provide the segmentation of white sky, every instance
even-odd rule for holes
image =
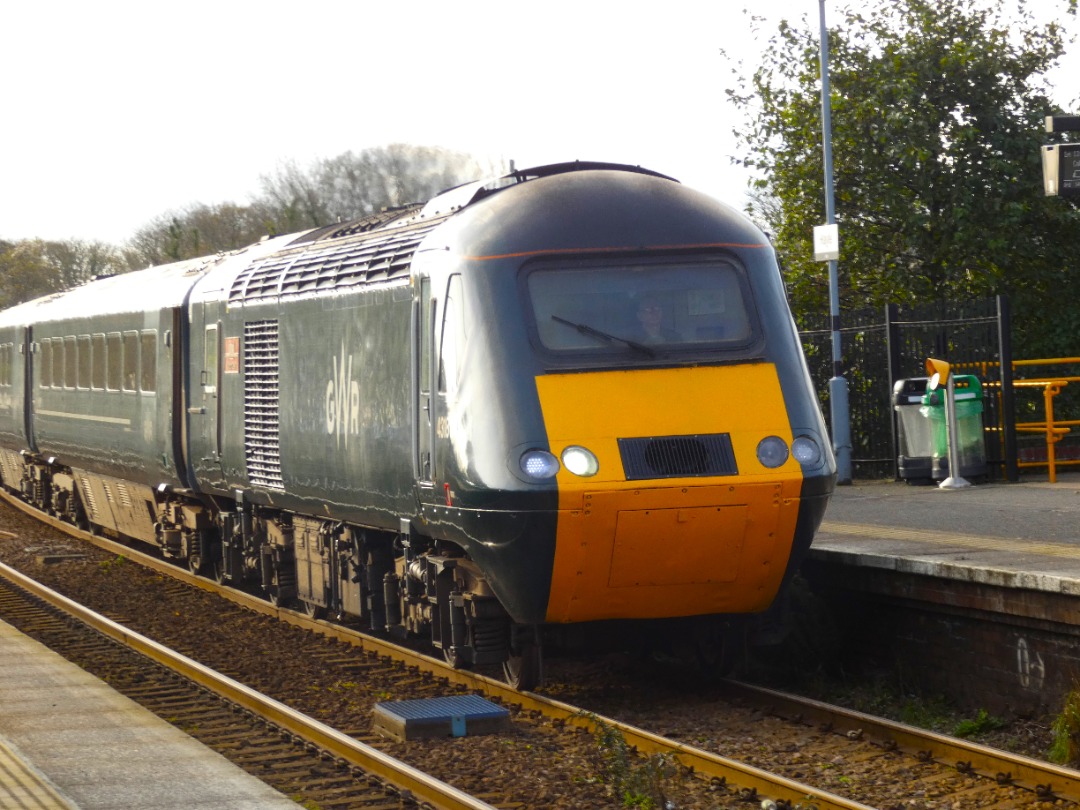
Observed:
[[[728,105],[723,91],[733,82],[723,49],[754,69],[757,50],[744,6],[771,20],[807,18],[817,31],[818,0],[666,0],[647,3],[628,0],[455,0],[314,0],[285,4],[277,0],[188,0],[177,3],[148,0],[35,0],[5,4],[0,27],[0,238],[82,239],[121,243],[152,218],[192,203],[245,202],[259,189],[259,177],[291,159],[306,167],[313,159],[395,142],[454,148],[485,158],[514,160],[518,168],[576,159],[635,163],[659,171],[742,208],[747,175],[729,165],[739,113]],[[1056,77],[1063,105],[1080,96],[1080,42]],[[1050,13],[1064,8],[1064,0],[1034,0],[1028,6]]]

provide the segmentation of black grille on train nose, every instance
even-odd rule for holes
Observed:
[[[623,466],[627,480],[735,475],[737,469],[729,434],[652,437],[618,439]]]

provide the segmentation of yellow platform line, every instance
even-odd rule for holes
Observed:
[[[0,738],[0,807],[16,810],[73,810],[74,806],[62,797],[18,756],[4,741]]]
[[[1080,546],[1052,542],[999,538],[904,528],[888,527],[870,524],[837,523],[826,521],[820,525],[819,533],[874,538],[902,540],[937,545],[960,546],[967,549],[1032,554],[1063,558],[1080,559]]]

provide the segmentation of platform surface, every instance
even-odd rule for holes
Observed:
[[[941,489],[936,486],[915,486],[900,482],[857,482],[853,485],[837,487],[811,549],[811,557],[820,561],[888,568],[914,573],[1080,595],[1080,474],[1068,474],[1052,484],[1037,480],[1018,483],[988,483],[960,489]]]
[[[108,810],[296,810],[297,804],[111,688],[106,684],[0,620],[0,808]]]

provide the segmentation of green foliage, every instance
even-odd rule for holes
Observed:
[[[99,563],[100,570],[108,575],[114,568],[120,567],[126,564],[127,560],[126,556],[122,555],[118,555]]]
[[[1053,742],[1047,756],[1050,761],[1059,764],[1074,767],[1080,763],[1080,687],[1071,690],[1066,696],[1062,711],[1054,721],[1052,726]]]
[[[1059,292],[1074,302],[1080,286],[1071,271],[1080,241],[1080,213],[1063,200],[1043,197],[1040,155],[1044,116],[1054,111],[1042,77],[1063,52],[1062,32],[1057,23],[1037,24],[1022,4],[1014,17],[1006,15],[1004,0],[881,0],[847,9],[829,33],[829,50],[836,213],[841,230],[840,292],[842,309],[931,300],[957,300],[1006,293],[1014,296],[1021,329],[1052,312],[1067,311]],[[822,264],[812,260],[812,227],[824,221],[818,27],[799,28],[784,22],[768,42],[757,71],[729,96],[747,113],[738,134],[746,155],[739,161],[757,171],[757,198],[750,209],[771,231],[788,272],[787,281],[795,312],[827,312],[827,279]],[[1075,353],[1080,332],[1073,330],[1065,341]]]
[[[974,719],[965,719],[956,724],[952,732],[953,736],[964,738],[981,735],[1004,728],[1008,725],[1006,721],[998,717],[991,715],[984,709],[980,709]]]
[[[676,774],[677,761],[672,754],[655,754],[646,758],[640,757],[635,748],[628,745],[621,732],[589,715],[595,726],[595,738],[604,757],[607,770],[607,780],[614,794],[624,807],[651,810],[665,807],[664,783]]]
[[[121,256],[115,249],[102,243],[77,241],[58,242],[38,240],[24,240],[14,243],[0,241],[0,309],[68,288],[84,282],[97,275],[121,272],[124,268]]]

